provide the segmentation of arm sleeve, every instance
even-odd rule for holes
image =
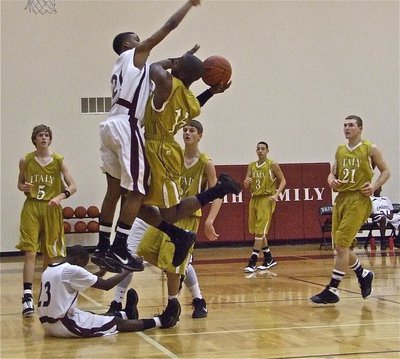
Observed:
[[[197,98],[199,102],[201,107],[203,107],[203,106],[213,95],[209,89],[208,89],[204,91],[204,92],[197,96]]]

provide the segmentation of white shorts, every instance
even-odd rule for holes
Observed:
[[[72,314],[69,313],[66,317],[53,323],[42,323],[45,333],[50,336],[59,337],[78,337],[87,338],[111,335],[118,333],[117,328],[116,318],[112,316],[105,316],[83,311],[75,308]]]
[[[144,141],[142,130],[137,123],[136,119],[127,115],[115,115],[100,123],[100,143],[101,165],[102,171],[121,181],[121,187],[131,191],[137,191],[146,195],[149,182],[149,177],[150,171],[145,154]]]
[[[393,217],[391,220],[387,219],[387,223],[388,222],[394,226],[396,230],[397,229],[400,229],[399,227],[400,225],[400,213],[395,213],[394,212]]]

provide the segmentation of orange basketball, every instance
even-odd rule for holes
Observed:
[[[68,222],[65,221],[63,222],[64,226],[64,233],[70,233],[71,231],[71,224]]]
[[[82,221],[77,221],[74,226],[74,228],[75,232],[82,233],[82,232],[86,232],[86,223]]]
[[[90,206],[89,208],[88,206],[87,213],[88,217],[93,218],[97,218],[99,216],[100,212],[98,208],[99,207],[94,206]]]
[[[224,84],[228,83],[231,77],[232,73],[232,69],[230,64],[228,60],[221,56],[216,55],[208,57],[203,63],[204,65],[204,74],[202,79],[207,85],[212,86],[216,85],[220,83],[224,83]]]
[[[87,228],[88,232],[94,233],[99,231],[99,224],[98,222],[93,220],[94,221],[89,221],[87,224]]]
[[[62,211],[63,217],[66,219],[70,219],[74,216],[74,212],[73,208],[69,207],[64,207]]]
[[[76,217],[78,218],[82,218],[86,217],[87,212],[85,207],[81,206],[77,206],[79,207],[76,207],[74,212]]]

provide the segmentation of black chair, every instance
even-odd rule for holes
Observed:
[[[332,218],[332,214],[333,206],[331,205],[326,205],[319,208],[319,222],[321,230],[322,235],[319,249],[320,249],[324,246],[326,250],[330,248],[331,246],[331,240]]]

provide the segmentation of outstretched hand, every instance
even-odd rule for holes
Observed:
[[[222,93],[224,92],[231,86],[232,82],[233,81],[229,81],[229,82],[225,84],[226,83],[220,83],[209,88],[212,94]]]

